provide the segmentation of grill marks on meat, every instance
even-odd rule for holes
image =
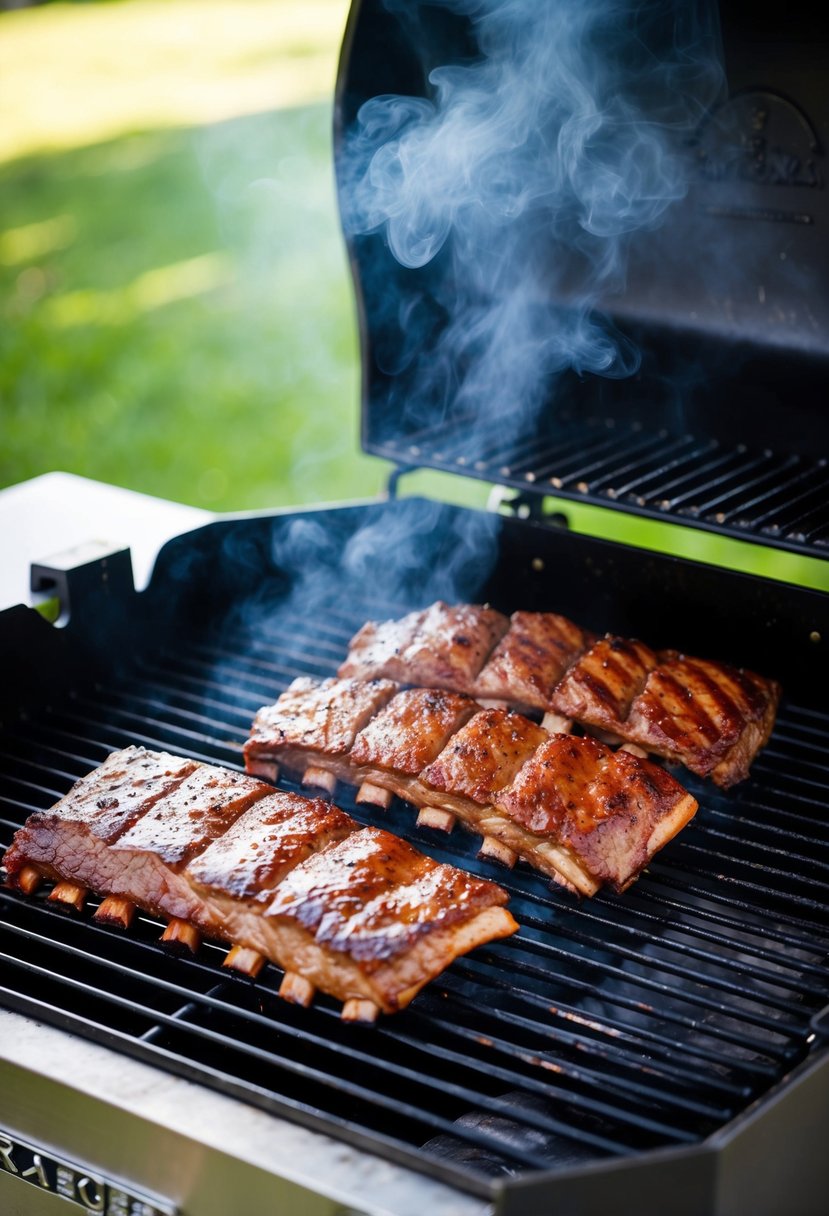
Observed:
[[[511,615],[509,630],[497,645],[470,689],[473,696],[499,700],[520,707],[545,710],[549,708],[553,691],[565,672],[592,641],[594,637],[564,617],[551,613],[516,612]]]
[[[773,726],[781,689],[775,681],[722,663],[688,657],[673,651],[657,652],[638,640],[609,635],[598,640],[566,618],[550,613],[515,612],[499,638],[492,632],[500,614],[473,606],[451,608],[440,601],[427,610],[393,621],[366,624],[353,639],[339,674],[367,678],[385,675],[404,683],[451,688],[488,702],[504,703],[516,709],[546,710],[545,725],[565,732],[574,720],[608,741],[627,741],[674,761],[726,788],[745,778],[758,751],[766,744]],[[481,660],[479,667],[455,661],[452,626],[463,620],[469,624],[461,636],[474,641],[467,654]],[[487,658],[486,644],[494,645]]]
[[[698,806],[691,796],[678,788],[673,778],[658,766],[647,764],[624,750],[613,751],[598,740],[557,735],[547,740],[521,770],[511,788],[494,796],[495,805],[517,823],[539,836],[553,836],[566,855],[557,861],[568,866],[578,864],[599,882],[607,882],[620,891],[627,888],[653,855],[692,818]]]
[[[491,803],[493,794],[509,785],[523,764],[548,736],[546,731],[521,715],[503,710],[490,709],[480,711],[454,736],[437,759],[421,773],[421,783],[433,790],[451,794],[484,805]]]
[[[368,998],[388,1013],[407,1004],[425,982],[476,943],[510,931],[502,906],[508,897],[502,889],[450,866],[432,861],[400,839],[379,828],[363,828],[295,868],[280,885],[264,919],[264,932],[287,934],[304,942],[304,949],[310,948],[303,973],[322,988],[329,982],[327,971],[332,951],[340,970],[341,980],[352,997]]]
[[[419,689],[400,691],[357,736],[350,757],[305,756],[305,763],[321,767],[334,763],[338,777],[355,785],[365,781],[399,794],[421,809],[420,823],[450,829],[455,817],[484,837],[484,852],[512,865],[518,855],[558,882],[589,896],[606,882],[621,890],[630,884],[648,861],[693,815],[698,804],[668,773],[638,756],[614,752],[594,738],[553,735],[522,715],[501,709],[479,709],[470,698]],[[249,765],[268,755],[271,762],[281,763],[283,734],[279,726],[280,698],[267,716],[274,729],[269,744],[258,732],[255,756],[245,755]],[[285,694],[287,706],[294,705],[294,686]],[[417,774],[415,760],[430,760]]]
[[[772,730],[780,694],[779,685],[747,671],[741,671],[725,665],[668,654],[650,675],[644,690],[634,702],[625,726],[626,738],[671,759],[681,762],[693,772],[710,777],[719,785],[727,787],[746,778],[755,755],[766,743]]]
[[[3,860],[12,886],[28,867],[37,866],[51,878],[84,884],[107,896],[125,896],[145,910],[186,922],[249,952],[260,952],[286,970],[283,995],[307,1004],[316,986],[344,1002],[343,1017],[366,1018],[401,1008],[456,957],[481,943],[510,935],[518,928],[505,906],[508,896],[499,886],[430,860],[383,830],[362,828],[336,806],[278,791],[245,775],[133,747],[114,754],[47,812],[35,813],[17,833]],[[116,798],[130,808],[119,833],[107,819],[108,841],[88,830],[102,809],[96,803]]]
[[[299,769],[304,767],[310,754],[325,754],[330,760],[346,755],[350,750],[357,734],[399,688],[389,680],[331,679],[320,681],[300,676],[280,698],[277,706],[263,707],[256,715],[246,749],[249,771],[251,758],[261,757],[265,762],[252,770],[275,780],[277,773],[266,763],[272,752],[270,745],[276,735],[280,741],[282,763],[288,768]]]
[[[93,875],[112,844],[198,767],[195,762],[163,753],[154,753],[138,747],[130,747],[111,754],[99,768],[78,780],[64,797],[48,810],[33,813],[15,836],[4,858],[5,869],[14,877],[29,862],[36,864],[51,878],[69,877],[58,868],[65,857],[76,856],[80,872],[72,875],[87,886],[92,884],[85,874]]]
[[[643,690],[650,672],[657,666],[657,654],[643,643],[608,635],[596,642],[570,669],[553,694],[551,704],[556,711],[589,725],[618,734],[623,731],[623,724],[637,695]]]

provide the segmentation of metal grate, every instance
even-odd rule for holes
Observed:
[[[568,498],[658,519],[682,523],[815,556],[829,551],[829,471],[826,460],[752,449],[742,443],[730,448],[713,439],[650,430],[641,423],[617,423],[613,418],[559,423],[548,440],[535,434],[522,440],[502,428],[483,429],[468,417],[412,435],[406,444],[395,443],[371,449],[391,460],[461,473],[537,494]]]
[[[697,817],[623,897],[603,894],[580,904],[524,869],[497,873],[476,858],[473,838],[415,830],[413,810],[397,800],[383,822],[430,855],[499,879],[510,891],[521,934],[460,959],[403,1013],[369,1030],[341,1024],[335,1003],[322,996],[306,1011],[277,1000],[278,972],[269,966],[255,985],[221,971],[222,949],[207,943],[195,959],[170,958],[158,944],[161,924],[142,914],[127,935],[93,924],[89,909],[73,919],[36,898],[0,890],[0,946],[4,967],[1,999],[10,1006],[413,1166],[477,1193],[490,1194],[491,1178],[699,1142],[766,1091],[809,1051],[810,1020],[829,1000],[829,760],[825,715],[788,704],[750,780],[729,794],[688,779],[702,806]],[[160,646],[105,685],[85,688],[32,719],[18,721],[0,736],[0,842],[4,847],[30,811],[48,806],[113,749],[135,742],[238,768],[251,715],[298,674],[331,675],[354,629],[368,616],[402,608],[373,603],[334,605],[312,621],[275,622],[252,637],[226,627]],[[361,821],[369,818],[342,786],[337,800]]]

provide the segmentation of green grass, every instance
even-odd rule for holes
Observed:
[[[330,153],[331,99],[337,50],[346,8],[345,3],[152,3],[138,0],[116,6],[80,8],[59,5],[0,18],[0,44],[12,69],[7,30],[18,40],[17,55],[72,81],[69,104],[52,133],[26,89],[0,144],[21,152],[0,163],[0,405],[0,484],[10,484],[55,468],[214,509],[244,509],[377,492],[384,477],[382,465],[358,453],[358,360],[351,291],[337,219]],[[322,100],[190,126],[162,126],[89,143],[82,139],[144,118],[172,79],[177,89],[164,99],[165,115],[242,110],[263,92],[262,74],[271,79],[273,95],[320,93]],[[183,54],[181,21],[192,23],[200,6],[209,18]],[[132,68],[111,102],[119,62]],[[67,40],[77,50],[72,64],[64,63]],[[107,58],[108,37],[118,49]]]
[[[0,487],[56,468],[215,510],[263,508],[376,494],[388,468],[359,452],[359,372],[353,301],[336,213],[330,149],[331,97],[347,0],[127,0],[111,5],[56,5],[0,15],[0,349]],[[826,564],[580,505],[562,504],[576,529],[822,588],[829,586]],[[417,473],[403,488],[482,506],[488,489],[464,479]]]

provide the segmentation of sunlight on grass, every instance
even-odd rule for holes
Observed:
[[[67,248],[75,239],[77,227],[74,217],[69,214],[62,214],[45,220],[8,229],[0,234],[0,263],[10,266],[18,265],[33,259]]]
[[[340,0],[233,0],[130,0],[129,4],[93,6],[58,4],[3,14],[0,59],[0,162],[39,151],[96,143],[139,128],[161,128],[204,123],[329,97],[333,92],[336,59],[347,8]]]
[[[225,254],[210,253],[146,272],[124,287],[110,291],[80,290],[52,297],[43,307],[43,318],[61,328],[83,325],[120,325],[128,323],[142,313],[208,292],[230,281],[234,272],[231,261]]]

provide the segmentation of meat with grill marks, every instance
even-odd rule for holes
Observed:
[[[455,958],[481,943],[507,936],[517,929],[502,888],[432,861],[386,831],[362,828],[349,816],[329,803],[279,791],[246,775],[132,747],[112,756],[48,811],[34,813],[16,835],[3,860],[10,885],[31,889],[21,877],[34,869],[42,877],[88,886],[108,898],[125,897],[152,914],[183,918],[212,937],[227,942],[254,960],[261,955],[285,969],[281,995],[307,1005],[317,987],[344,1002],[343,1017],[362,1021],[403,1007]]]
[[[469,688],[473,696],[507,703],[513,707],[546,710],[550,709],[552,693],[566,671],[594,640],[592,635],[564,617],[553,613],[514,612],[510,619],[510,626]]]
[[[649,675],[658,663],[658,655],[642,642],[609,635],[598,641],[571,666],[551,696],[551,705],[556,711],[585,725],[598,728],[625,739],[624,724],[635,698],[644,688]]]
[[[748,671],[667,652],[660,656],[659,665],[650,673],[644,689],[634,701],[625,725],[625,737],[648,750],[685,765],[689,770],[711,779],[721,787],[728,787],[746,778],[754,757],[767,742],[773,728],[780,691],[777,683]]]
[[[692,658],[670,650],[656,651],[642,641],[609,634],[599,640],[566,618],[550,613],[516,612],[499,638],[481,624],[481,614],[492,610],[461,606],[452,608],[439,601],[432,608],[394,621],[367,624],[355,637],[339,674],[365,678],[389,674],[402,684],[438,685],[471,695],[486,704],[502,704],[522,711],[544,711],[543,723],[549,730],[567,733],[575,721],[606,742],[629,742],[727,787],[746,778],[752,762],[771,734],[781,691],[774,680],[715,661]],[[467,657],[484,660],[482,665],[455,663],[448,677],[452,630],[447,623],[462,620],[464,612],[473,616],[464,636],[477,639]],[[424,627],[430,619],[447,627]],[[428,646],[433,646],[433,663],[428,663]],[[487,658],[487,642],[495,642]]]
[[[472,699],[439,691],[412,689],[399,691],[356,736],[350,755],[327,758],[323,751],[303,755],[310,774],[327,769],[346,782],[401,795],[420,809],[419,824],[449,830],[457,819],[484,838],[482,853],[511,866],[518,856],[556,881],[584,895],[593,895],[605,881],[620,890],[629,885],[647,862],[693,815],[698,804],[668,773],[640,757],[627,753],[621,758],[593,738],[554,735],[522,715],[501,709],[481,709]],[[293,759],[279,720],[282,698],[256,716],[255,747],[246,748],[246,761],[253,772],[261,762],[278,766],[284,750]],[[570,749],[545,751],[551,740],[568,740]],[[296,688],[292,685],[284,699],[292,713],[296,707]],[[266,721],[271,731],[269,741],[262,731]],[[526,810],[535,797],[533,816]]]

